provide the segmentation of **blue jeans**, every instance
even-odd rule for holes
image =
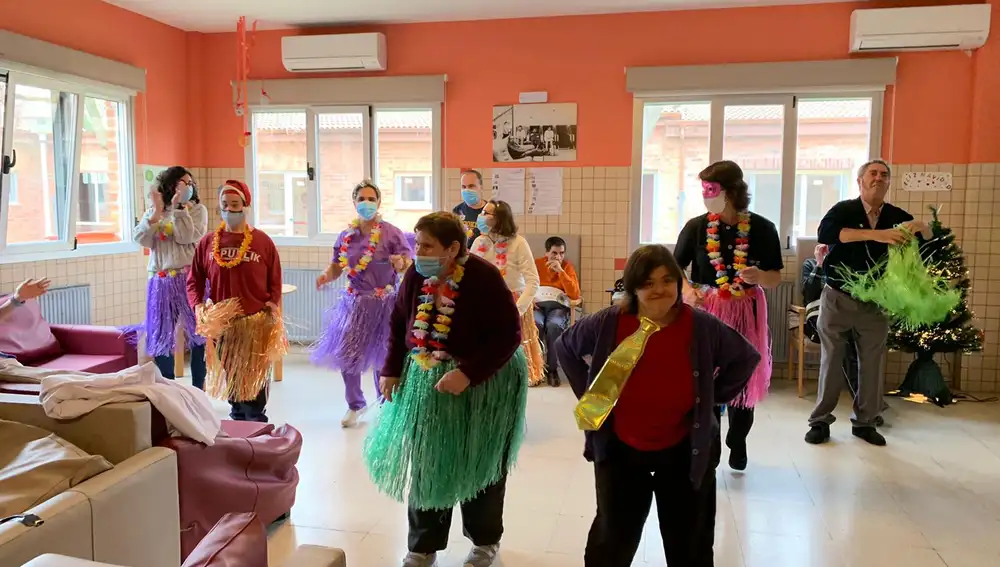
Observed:
[[[191,359],[190,366],[192,378],[192,385],[197,388],[203,390],[205,389],[206,366],[205,357],[205,345],[191,347]],[[175,379],[174,370],[174,358],[171,354],[164,356],[159,356],[154,359],[156,365],[159,369],[163,377],[171,380]]]

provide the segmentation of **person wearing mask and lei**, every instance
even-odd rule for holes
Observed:
[[[459,218],[448,212],[426,214],[416,224],[416,258],[404,277],[390,321],[389,352],[381,374],[381,390],[387,400],[364,445],[363,456],[370,478],[380,491],[401,502],[408,497],[408,552],[402,567],[431,567],[447,546],[453,507],[461,506],[464,531],[474,546],[463,564],[467,567],[489,567],[496,560],[503,531],[503,510],[507,475],[514,465],[524,433],[527,392],[527,364],[521,346],[521,324],[517,306],[503,278],[489,262],[467,253],[466,233]]]
[[[654,496],[666,562],[672,567],[711,567],[714,563],[714,539],[717,491],[715,478],[721,450],[717,405],[727,403],[742,391],[761,357],[750,343],[715,317],[682,302],[684,274],[670,251],[662,245],[648,245],[633,251],[624,268],[624,301],[583,319],[567,329],[555,343],[559,362],[579,402],[575,411],[578,427],[586,433],[585,458],[594,463],[597,509],[585,549],[584,567],[630,567],[638,548]]]
[[[737,331],[756,347],[762,358],[744,391],[727,405],[729,424],[725,443],[730,450],[729,465],[734,470],[744,471],[748,462],[746,439],[753,425],[754,408],[768,393],[772,368],[772,361],[766,299],[762,288],[772,288],[780,283],[783,264],[780,240],[774,224],[766,218],[749,211],[750,195],[741,168],[733,161],[720,161],[699,172],[707,213],[689,220],[678,237],[674,253],[682,269],[690,268],[690,281],[684,281],[685,301],[709,312]]]
[[[152,207],[146,212],[133,231],[133,240],[150,251],[147,268],[148,278],[145,323],[128,329],[132,337],[144,336],[146,353],[153,358],[162,376],[174,380],[174,359],[176,331],[180,326],[191,355],[190,366],[193,386],[204,390],[206,373],[205,350],[206,339],[197,334],[195,314],[188,302],[186,287],[187,276],[197,245],[207,232],[208,214],[206,207],[201,204],[191,172],[180,166],[173,166],[161,172],[149,194]]]
[[[483,178],[481,172],[474,170],[467,170],[462,172],[461,179],[461,196],[463,202],[453,208],[452,212],[460,217],[466,230],[467,238],[467,247],[471,248],[476,238],[481,234],[478,223],[478,218],[487,203],[481,197]]]
[[[196,314],[199,329],[208,340],[206,352],[208,375],[208,393],[227,399],[231,405],[231,420],[267,422],[266,407],[270,374],[273,365],[288,349],[279,308],[282,290],[282,275],[280,259],[274,243],[266,233],[250,226],[246,220],[251,204],[251,193],[246,184],[237,180],[228,180],[219,190],[222,223],[198,243],[187,279],[188,299]]]
[[[347,273],[347,286],[327,313],[325,331],[312,349],[312,362],[340,372],[343,376],[348,410],[341,422],[342,427],[354,427],[368,406],[362,389],[361,373],[371,370],[376,373],[374,384],[378,393],[378,372],[384,363],[388,347],[389,319],[396,297],[399,275],[409,267],[412,253],[404,234],[399,228],[383,220],[378,211],[381,204],[381,191],[371,181],[363,181],[354,187],[351,195],[358,215],[339,236],[334,246],[335,252],[330,264],[316,280],[317,290]]]
[[[522,344],[528,359],[529,385],[536,386],[542,383],[545,373],[545,363],[543,358],[533,311],[534,299],[539,287],[539,275],[528,242],[519,234],[510,205],[502,200],[489,200],[476,221],[480,235],[475,240],[471,249],[472,253],[495,265],[514,295],[521,318]]]

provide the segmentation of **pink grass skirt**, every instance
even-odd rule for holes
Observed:
[[[702,308],[738,332],[753,345],[761,356],[761,360],[745,388],[729,405],[742,408],[752,408],[765,397],[768,392],[772,370],[772,359],[767,314],[767,305],[764,292],[760,287],[754,286],[747,290],[742,297],[725,299],[719,297],[715,288],[707,289]]]

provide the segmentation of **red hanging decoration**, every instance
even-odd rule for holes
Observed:
[[[248,79],[250,72],[250,50],[253,46],[253,36],[256,32],[258,22],[254,21],[248,33],[246,16],[240,16],[237,25],[237,37],[238,45],[235,114],[242,119],[242,133],[239,138],[239,145],[244,148],[249,145],[252,134],[250,130],[250,110],[248,104]]]

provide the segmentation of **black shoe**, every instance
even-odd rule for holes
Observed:
[[[874,425],[877,427],[883,427],[885,424],[884,418],[881,416],[877,416],[874,421]]]
[[[746,469],[748,462],[748,458],[745,443],[742,447],[736,448],[730,448],[729,463],[730,468],[736,471],[743,471]]]
[[[561,380],[557,372],[551,372],[547,377],[547,381],[549,386],[554,387],[559,387],[561,384]]]
[[[810,444],[818,445],[829,441],[830,437],[830,429],[828,424],[822,423],[820,424],[812,425],[805,436],[805,441]]]
[[[870,444],[877,446],[886,446],[886,438],[876,431],[875,427],[853,427],[852,430],[853,435],[864,440]]]

